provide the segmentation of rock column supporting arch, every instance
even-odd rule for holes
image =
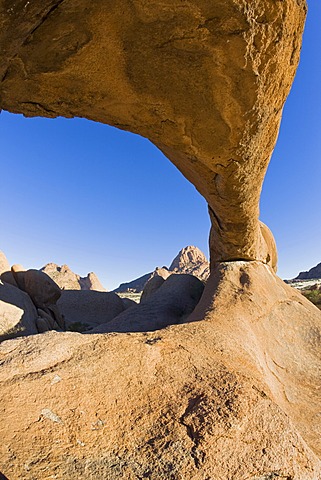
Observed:
[[[211,246],[212,263],[239,259],[269,262],[271,257],[258,222],[260,192],[265,173],[277,136],[283,105],[292,83],[298,62],[306,7],[305,0],[252,0],[217,0],[213,2],[202,0],[170,0],[149,2],[144,0],[89,1],[85,0],[36,0],[32,2],[1,0],[0,5],[0,43],[2,54],[0,62],[0,108],[30,116],[64,117],[84,117],[138,133],[155,143],[207,200],[212,223]]]

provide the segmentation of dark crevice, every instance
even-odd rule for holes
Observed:
[[[21,102],[21,105],[30,105],[34,107],[38,110],[40,110],[46,114],[53,116],[51,115],[57,116],[56,112],[52,110],[37,102],[34,102],[30,101],[28,102]]]
[[[194,444],[191,450],[191,456],[197,469],[200,469],[205,459],[206,454],[199,447],[201,439],[201,436],[197,430],[191,424],[187,423],[187,418],[191,413],[195,411],[203,399],[203,395],[197,395],[197,396],[189,399],[187,408],[179,420],[182,425],[186,428],[186,432],[188,436]]]
[[[226,263],[243,262],[260,262],[264,264],[266,264],[260,260],[258,260],[254,258],[248,258],[236,257],[238,258],[224,259],[220,260],[212,263],[214,264],[212,265],[218,265],[222,263]]]
[[[209,210],[210,213],[216,222],[220,230],[223,230],[223,226],[221,221],[217,214],[216,214],[212,208],[213,207],[208,206]]]
[[[28,35],[22,44],[23,45],[27,44],[29,40],[30,36],[32,36],[37,29],[46,21],[49,17],[64,1],[65,0],[58,0],[58,2],[50,8],[48,12],[44,15],[38,23],[28,34]]]
[[[8,67],[5,71],[1,79],[1,82],[4,82],[8,75],[9,71],[9,65]],[[1,480],[1,476],[0,479]]]
[[[28,32],[26,38],[23,40],[22,38],[20,45],[16,48],[16,52],[8,58],[8,65],[1,77],[0,80],[1,84],[6,78],[10,70],[10,65],[13,60],[17,57],[18,53],[17,53],[21,47],[28,43],[29,40],[31,35],[45,22],[48,18],[65,0],[57,0],[57,1],[53,6],[49,8],[48,12],[43,16],[41,18],[33,28]]]

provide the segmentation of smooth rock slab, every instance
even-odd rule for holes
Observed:
[[[167,327],[169,325],[177,324],[185,321],[192,312],[198,303],[202,295],[204,288],[204,284],[197,278],[191,275],[183,274],[172,274],[153,292],[141,303],[122,313],[109,322],[101,325],[92,331],[94,333],[119,332],[144,332],[156,330]],[[156,279],[156,276],[150,280]]]
[[[61,297],[57,303],[60,312],[64,315],[67,328],[74,324],[85,324],[95,326],[109,322],[115,317],[125,310],[125,306],[120,297],[116,294],[112,292],[104,292],[80,290],[66,290],[62,292]]]
[[[275,403],[265,385],[251,376],[240,372],[236,365],[231,366],[215,339],[215,325],[209,321],[195,324],[181,325],[149,334],[86,335],[50,332],[42,335],[4,342],[0,347],[0,357],[3,361],[0,372],[0,384],[2,399],[0,406],[0,470],[10,479],[29,480],[53,476],[66,480],[83,479],[120,480],[148,478],[152,480],[245,480],[281,478],[295,480],[320,480],[320,463],[302,440],[287,417]]]

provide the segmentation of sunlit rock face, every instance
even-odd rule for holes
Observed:
[[[99,279],[95,273],[93,272],[88,273],[86,277],[82,277],[74,272],[66,265],[59,266],[54,263],[48,263],[40,270],[46,273],[49,277],[53,279],[61,289],[66,290],[87,290],[106,291],[101,284]]]
[[[293,80],[299,57],[301,37],[306,10],[305,1],[240,0],[192,1],[171,0],[148,2],[144,0],[117,0],[113,2],[91,2],[87,0],[35,0],[31,2],[3,0],[0,5],[0,44],[2,53],[0,63],[0,108],[27,115],[84,117],[138,133],[148,138],[158,146],[196,187],[208,201],[212,223],[211,257],[216,261],[242,259],[267,261],[268,251],[258,223],[258,203],[263,179],[277,135],[283,105]]]
[[[81,0],[35,0],[31,2],[4,0],[0,1],[0,108],[27,115],[84,117],[141,134],[156,144],[207,199],[212,225],[210,239],[211,275],[197,308],[183,323],[153,332],[96,335],[52,333],[3,342],[0,349],[2,402],[0,412],[2,445],[0,470],[9,478],[40,478],[44,474],[69,479],[77,477],[107,478],[196,479],[264,480],[278,477],[294,480],[315,480],[321,478],[320,455],[320,312],[299,294],[279,280],[274,273],[277,258],[273,235],[258,219],[261,186],[277,135],[283,105],[291,85],[298,62],[306,5],[304,0],[185,0],[116,0],[112,2]]]
[[[317,342],[316,308],[296,291],[287,286],[260,262],[225,262],[217,267],[207,285],[219,284],[212,307],[205,315],[205,321],[177,325],[153,332],[100,335],[50,332],[42,335],[11,340],[0,344],[0,386],[2,397],[0,412],[0,470],[7,478],[28,480],[54,477],[61,479],[133,480],[145,478],[152,480],[270,480],[274,479],[317,480],[321,479],[321,463],[313,452],[321,455],[320,430],[319,362],[320,355]],[[203,308],[208,308],[205,295],[194,318],[204,318]]]

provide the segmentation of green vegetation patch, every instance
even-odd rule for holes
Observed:
[[[301,293],[309,300],[321,310],[321,288],[316,285],[313,285],[313,286],[303,290],[301,290]]]

